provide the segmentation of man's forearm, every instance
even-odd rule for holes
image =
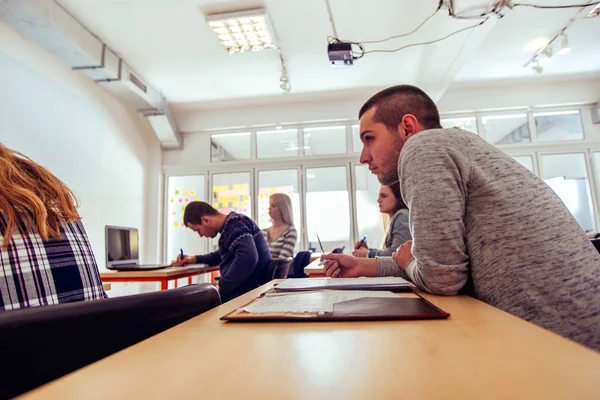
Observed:
[[[360,275],[367,277],[378,277],[378,262],[376,258],[359,258],[360,267]]]

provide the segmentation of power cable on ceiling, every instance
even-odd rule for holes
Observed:
[[[435,11],[426,18],[423,22],[419,24],[416,28],[409,32],[397,35],[392,36],[385,39],[380,40],[366,41],[361,41],[360,43],[364,45],[365,44],[381,43],[392,39],[408,36],[414,33],[420,29],[423,26],[435,15],[436,15],[443,5],[443,0],[440,0],[438,6]]]
[[[375,50],[365,51],[364,54],[375,53],[388,53],[397,52],[408,48],[413,47],[431,44],[435,43],[440,42],[453,36],[459,33],[464,31],[473,29],[483,24],[488,20],[486,19],[474,25],[467,27],[461,29],[451,33],[441,38],[430,41],[410,44],[391,50]]]
[[[333,17],[333,16],[329,0],[325,0],[326,5],[327,7],[329,18],[332,28],[334,37],[338,37],[337,31]]]
[[[590,3],[586,4],[577,4],[565,5],[549,6],[532,4],[514,3],[509,4],[509,7],[531,7],[541,9],[556,9],[579,8],[583,8],[600,4],[600,1]]]

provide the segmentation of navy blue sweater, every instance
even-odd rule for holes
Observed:
[[[204,255],[196,256],[197,262],[212,265],[220,265],[219,288],[223,303],[260,286],[263,282],[271,256],[268,245],[261,231],[252,219],[244,215],[232,212],[226,218],[220,232],[219,249],[215,252]]]

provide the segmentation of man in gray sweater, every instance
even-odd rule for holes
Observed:
[[[575,220],[555,193],[538,177],[475,134],[457,128],[441,129],[437,106],[421,89],[403,84],[380,92],[367,101],[360,111],[360,132],[363,149],[360,158],[384,185],[400,180],[402,196],[409,209],[409,218],[413,242],[401,246],[394,258],[360,259],[345,255],[327,254],[326,273],[330,276],[402,276],[409,279],[420,289],[439,295],[469,294],[491,305],[592,348],[600,351],[600,256]]]

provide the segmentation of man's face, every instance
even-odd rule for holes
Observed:
[[[209,217],[202,217],[200,224],[187,223],[187,227],[197,233],[201,237],[205,237],[214,238],[217,234],[219,231],[211,227],[212,223],[212,219]]]
[[[360,136],[363,147],[360,157],[360,162],[368,165],[370,171],[377,176],[378,180],[384,185],[390,185],[398,180],[398,159],[403,145],[403,141],[400,133],[391,131],[382,123],[377,123],[373,121],[376,109],[376,106],[364,113],[360,120]]]

